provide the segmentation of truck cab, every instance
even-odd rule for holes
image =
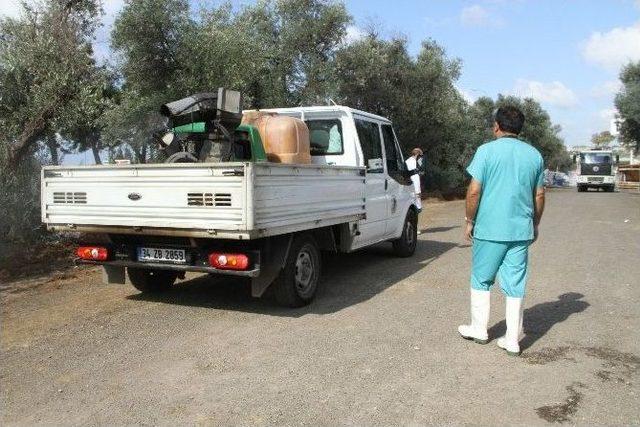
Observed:
[[[366,219],[359,224],[360,234],[355,238],[351,248],[353,250],[395,237],[401,232],[406,212],[413,203],[414,194],[406,178],[406,168],[400,146],[390,121],[386,118],[362,111],[340,106],[323,106],[265,110],[294,117],[304,120],[310,130],[312,164],[335,166],[357,166],[366,168],[365,176],[367,201],[366,208],[367,212]]]
[[[614,153],[610,150],[605,150],[593,149],[578,153],[574,158],[577,162],[577,188],[578,192],[582,192],[586,191],[590,188],[602,189],[608,192],[613,192],[615,188],[615,176],[614,165],[618,163],[617,156],[614,161]]]

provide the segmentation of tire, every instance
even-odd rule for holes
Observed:
[[[606,191],[609,192],[614,192],[615,190],[615,186],[608,186],[607,188],[606,186]]]
[[[301,307],[309,304],[314,299],[319,281],[321,270],[321,257],[319,248],[314,238],[308,234],[302,234],[294,237],[284,268],[273,283],[275,297],[278,304],[292,308]]]
[[[579,192],[583,192],[587,189],[583,186],[578,185],[577,187],[577,191]]]
[[[178,272],[169,270],[145,269],[141,268],[130,268],[128,270],[129,279],[134,287],[143,293],[160,293],[169,290],[175,281],[178,275]]]
[[[400,238],[393,241],[392,242],[395,255],[399,257],[409,257],[413,255],[415,251],[417,243],[417,226],[418,218],[416,212],[411,208],[407,213],[403,227],[402,234]]]

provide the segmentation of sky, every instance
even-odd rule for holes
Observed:
[[[354,34],[371,23],[382,27],[388,35],[403,34],[409,38],[411,53],[418,53],[422,39],[431,38],[444,47],[448,56],[462,59],[462,74],[457,86],[470,102],[481,96],[496,97],[499,93],[533,97],[548,111],[553,122],[563,127],[561,134],[567,146],[588,145],[592,134],[609,129],[615,112],[613,102],[615,94],[619,89],[619,73],[622,66],[631,60],[640,60],[640,0],[564,0],[490,0],[466,1],[350,0],[347,4],[356,21],[356,27],[350,30]]]
[[[535,98],[548,111],[553,122],[562,126],[561,135],[567,146],[588,145],[592,134],[610,129],[615,112],[613,99],[620,86],[618,77],[621,67],[629,61],[640,61],[640,0],[485,0],[465,1],[443,0],[346,0],[346,6],[354,21],[348,29],[348,39],[353,40],[363,36],[365,28],[373,24],[387,37],[402,35],[408,39],[411,53],[418,54],[422,40],[432,38],[445,49],[449,57],[462,59],[462,74],[456,85],[463,95],[471,102],[481,96],[495,97],[500,93]],[[95,50],[99,61],[110,58],[108,37],[114,18],[123,5],[124,0],[104,0],[103,26],[96,35]],[[0,0],[0,15],[16,16],[18,0]],[[202,3],[217,5],[220,1],[191,0],[195,6]],[[248,0],[232,0],[235,7],[252,1]],[[86,156],[80,161],[89,161]]]

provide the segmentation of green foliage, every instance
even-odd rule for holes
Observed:
[[[247,8],[238,18],[240,22],[244,22],[244,29],[254,28],[251,39],[253,43],[259,43],[263,56],[267,61],[268,86],[274,89],[277,96],[263,97],[262,103],[266,105],[296,105],[323,102],[330,89],[333,73],[332,60],[339,45],[346,33],[346,26],[351,20],[343,3],[325,0],[281,0],[259,2],[255,8]]]
[[[630,146],[634,145],[640,151],[640,62],[631,63],[624,67],[620,75],[620,79],[623,85],[622,89],[617,95],[615,99],[615,104],[621,120],[620,129],[622,140],[625,144]]]
[[[103,71],[96,68],[92,55],[92,38],[98,23],[97,18],[101,12],[99,0],[77,0],[71,1],[44,0],[37,2],[23,2],[20,18],[0,18],[0,142],[0,232],[3,240],[31,240],[40,235],[39,216],[39,173],[42,161],[42,146],[50,150],[51,160],[56,164],[61,134],[73,148],[82,146],[82,142],[73,139],[79,127],[92,125],[89,121],[97,116],[94,107],[102,102],[96,89],[103,79]]]
[[[608,131],[603,131],[592,135],[591,140],[592,143],[597,147],[605,147],[615,140],[615,137]]]
[[[81,152],[92,149],[96,165],[101,163],[99,152],[118,142],[104,138],[104,129],[106,125],[104,119],[106,112],[114,108],[116,100],[119,94],[115,84],[115,75],[105,68],[96,68],[92,77],[76,96],[76,101],[61,114],[62,119],[60,128],[58,132],[66,143],[63,149],[66,153]]]
[[[186,0],[133,0],[128,2],[116,20],[112,38],[112,46],[119,55],[124,84],[118,111],[108,112],[105,118],[108,135],[132,147],[138,161],[145,161],[153,147],[149,138],[150,133],[161,121],[155,114],[160,104],[195,93],[214,90],[221,86],[240,90],[243,94],[246,108],[255,108],[322,103],[333,88],[333,58],[346,32],[346,26],[350,19],[343,3],[326,0],[264,0],[235,11],[228,3],[213,9],[201,9],[195,20]]]
[[[489,98],[484,97],[477,100],[471,108],[471,116],[478,136],[477,141],[487,141],[493,139],[492,127],[494,122],[493,114],[498,108],[508,105],[516,106],[524,113],[525,121],[520,137],[539,150],[545,162],[546,167],[552,170],[567,171],[571,166],[571,159],[562,140],[559,136],[560,127],[553,124],[548,114],[537,101],[529,98],[524,99],[512,96],[499,95],[495,102]]]
[[[112,142],[113,147],[126,145],[130,152],[134,153],[134,160],[138,163],[146,163],[152,156],[155,148],[153,142],[153,133],[163,128],[165,120],[159,113],[159,106],[167,102],[162,93],[146,96],[136,96],[136,92],[126,89],[120,94],[120,100],[114,107],[106,111],[103,117],[104,125],[103,138]]]
[[[9,242],[33,241],[41,234],[40,221],[40,175],[41,163],[35,156],[29,156],[14,168],[0,168],[0,219],[0,241]],[[7,146],[0,147],[0,164],[6,164],[8,153]]]
[[[393,121],[403,148],[407,152],[416,147],[421,147],[425,153],[427,164],[427,185],[431,188],[454,188],[463,184],[464,176],[463,171],[465,159],[461,156],[471,128],[465,118],[466,104],[453,85],[460,72],[460,61],[448,59],[443,49],[431,40],[425,41],[418,56],[414,58],[407,52],[407,41],[401,38],[382,40],[373,32],[362,39],[343,48],[337,53],[336,62],[337,87],[340,101],[346,105],[388,117]]]
[[[185,39],[194,25],[189,16],[190,10],[188,0],[128,0],[115,22],[110,45],[123,56],[120,66],[127,88],[142,96],[152,96],[161,91],[171,90],[174,82],[178,79],[183,62],[186,58],[180,57],[185,46]],[[171,92],[166,96],[173,96]]]
[[[337,53],[336,64],[339,99],[347,105],[392,118],[403,147],[407,152],[414,147],[421,147],[425,153],[427,162],[426,184],[428,189],[450,190],[462,186],[465,180],[464,170],[479,145],[495,138],[492,132],[494,111],[502,105],[515,105],[522,109],[526,117],[522,137],[539,149],[549,169],[568,170],[571,166],[571,160],[562,141],[558,135],[560,128],[552,123],[547,112],[535,100],[501,96],[495,101],[489,98],[480,98],[471,107],[464,101],[454,85],[460,74],[460,61],[447,58],[444,49],[431,40],[425,41],[417,58],[413,58],[408,54],[405,39],[382,40],[375,34],[371,33],[361,40],[342,49]]]
[[[2,143],[8,145],[8,156],[6,160],[10,165],[16,165],[25,157],[34,152],[37,142],[46,136],[56,132],[63,127],[71,128],[76,124],[65,121],[67,111],[82,102],[83,94],[92,83],[95,76],[95,65],[92,56],[91,39],[97,24],[97,17],[100,11],[98,0],[83,0],[64,2],[49,0],[33,5],[23,3],[23,15],[20,19],[5,18],[0,21],[0,100],[0,131],[4,137]]]

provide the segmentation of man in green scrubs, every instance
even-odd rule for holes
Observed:
[[[488,341],[487,329],[490,305],[490,289],[497,276],[502,290],[506,297],[506,334],[497,341],[498,345],[512,355],[520,354],[519,340],[522,329],[523,303],[527,279],[528,247],[537,239],[539,223],[544,209],[544,166],[542,157],[536,149],[517,137],[524,125],[524,114],[516,107],[501,107],[496,113],[493,132],[497,139],[479,147],[467,171],[472,177],[466,196],[466,238],[473,242],[471,282],[471,325],[460,325],[458,330],[462,337],[484,344]]]

